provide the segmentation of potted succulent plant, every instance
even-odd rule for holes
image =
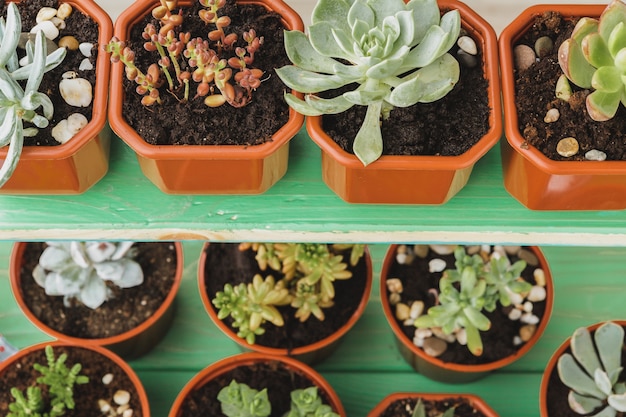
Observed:
[[[3,129],[0,138],[0,193],[23,194],[71,194],[82,193],[102,178],[107,171],[110,136],[105,128],[110,64],[106,57],[99,57],[94,46],[111,38],[113,25],[107,13],[91,0],[78,0],[59,2],[57,7],[51,7],[31,0],[7,4],[5,17],[0,25],[3,35],[0,47],[0,76],[2,80],[2,104],[0,111]]]
[[[285,47],[293,64],[279,69],[278,74],[288,86],[307,95],[302,99],[286,93],[286,99],[293,108],[308,116],[306,124],[309,135],[322,148],[322,172],[325,183],[345,201],[358,203],[442,204],[466,185],[474,163],[498,141],[501,131],[496,35],[491,26],[464,4],[456,1],[442,1],[440,10],[436,1],[392,1],[338,2],[331,0],[320,0],[314,10],[308,36],[296,31],[286,33]],[[357,132],[346,135],[342,120]],[[472,85],[478,89],[470,93],[463,88]],[[445,126],[432,127],[440,118]],[[406,184],[418,184],[407,190]],[[464,103],[471,95],[472,103]],[[474,109],[481,113],[469,115]]]
[[[106,349],[96,346],[78,346],[56,341],[42,343],[23,349],[0,364],[0,413],[9,417],[17,417],[29,415],[38,416],[67,416],[102,415],[139,416],[146,417],[150,415],[149,405],[146,393],[141,382],[129,365],[118,356]]]
[[[623,366],[624,336],[623,321],[614,322],[610,321],[576,329],[572,336],[562,344],[552,356],[544,372],[541,383],[540,400],[540,413],[542,417],[590,415],[599,416],[616,416],[626,411],[626,384],[622,372]]]
[[[243,353],[220,360],[202,370],[188,382],[178,395],[169,413],[169,417],[182,417],[190,415],[191,410],[199,410],[204,415],[233,417],[246,415],[262,417],[273,416],[304,416],[345,417],[345,412],[337,394],[323,377],[310,367],[292,358],[254,353]]]
[[[486,403],[480,397],[470,394],[446,394],[440,393],[436,394],[420,393],[394,393],[387,396],[376,405],[369,413],[367,417],[424,417],[428,416],[439,417],[469,416],[482,417],[497,417],[497,413]]]
[[[10,275],[12,292],[23,313],[41,330],[57,339],[81,345],[98,345],[106,347],[127,359],[143,355],[155,346],[167,332],[174,316],[175,299],[182,277],[182,248],[180,243],[158,242],[70,242],[60,241],[47,243],[16,243],[11,254]]]
[[[381,300],[385,315],[392,328],[402,355],[417,371],[432,379],[450,382],[461,382],[474,380],[517,360],[530,350],[545,330],[552,310],[553,286],[547,263],[537,247],[474,245],[392,245],[386,254],[381,275]]]
[[[505,187],[507,191],[528,208],[538,210],[604,210],[626,208],[626,164],[623,160],[623,151],[615,147],[623,140],[615,140],[623,134],[626,117],[626,110],[619,104],[624,85],[619,76],[624,67],[622,60],[625,35],[622,27],[626,20],[626,5],[618,0],[606,5],[547,5],[531,7],[518,16],[502,33],[499,42],[501,58],[506,140],[501,147]],[[528,55],[529,65],[525,65],[520,57]],[[540,56],[532,54],[536,43]]]
[[[136,152],[142,172],[164,192],[192,194],[251,194],[264,192],[286,173],[288,159],[288,142],[301,128],[304,118],[289,108],[282,98],[283,84],[273,75],[274,67],[287,60],[282,43],[283,28],[303,30],[303,23],[299,16],[281,0],[202,0],[161,1],[143,0],[134,3],[120,15],[116,22],[114,37],[106,47],[113,61],[124,63],[113,67],[109,118],[112,129]]]
[[[352,327],[364,312],[371,288],[372,272],[369,254],[364,245],[341,245],[286,243],[260,243],[228,244],[211,243],[205,246],[198,268],[198,279],[200,292],[205,308],[218,327],[243,348],[269,354],[293,356],[307,363],[315,363],[327,357],[338,345],[341,339]]]

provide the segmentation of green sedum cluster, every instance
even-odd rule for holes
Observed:
[[[559,63],[566,77],[576,85],[582,88],[595,90],[586,98],[587,112],[594,121],[606,121],[614,117],[620,104],[626,104],[626,4],[619,0],[612,0],[603,12],[599,19],[587,18],[582,18],[575,27],[570,38],[560,45],[559,52]]]
[[[412,417],[427,417],[426,410],[421,398],[420,398],[417,403],[415,408],[412,414]],[[443,413],[437,415],[433,417],[454,417],[454,415],[455,407],[450,407]]]
[[[394,107],[407,107],[420,102],[425,103],[440,99],[450,91],[458,81],[460,72],[458,62],[447,52],[457,40],[460,30],[460,15],[456,9],[441,15],[436,0],[411,0],[406,3],[402,0],[320,0],[314,9],[308,37],[300,31],[288,31],[285,35],[285,47],[292,64],[276,70],[278,75],[288,87],[305,94],[304,101],[289,93],[284,96],[291,107],[307,116],[341,113],[355,105],[368,106],[365,119],[354,141],[353,152],[367,166],[382,155],[383,144],[380,126],[381,117],[386,118]],[[314,94],[355,84],[355,88],[334,98],[324,99]]]

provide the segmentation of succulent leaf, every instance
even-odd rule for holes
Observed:
[[[622,91],[616,92],[605,92],[597,90],[587,96],[586,103],[587,111],[591,118],[596,121],[603,121],[610,120],[616,113],[623,95]]]
[[[406,4],[407,9],[413,11],[414,29],[413,40],[409,43],[412,45],[416,45],[421,42],[427,31],[431,26],[440,24],[440,11],[436,0],[411,0]]]
[[[382,101],[378,101],[368,105],[364,121],[357,134],[354,141],[353,148],[354,153],[365,166],[377,160],[382,154],[383,147],[382,134],[380,128],[380,117],[382,109]]]
[[[612,0],[607,6],[601,14],[598,29],[598,31],[602,38],[608,40],[614,28],[621,22],[626,22],[626,4],[619,0]]]
[[[582,415],[589,414],[603,405],[602,401],[596,398],[585,396],[579,394],[574,391],[570,391],[568,395],[568,403],[571,409],[575,412]]]
[[[609,405],[616,410],[622,412],[626,412],[626,394],[622,394],[618,395],[614,394],[609,396],[607,400]]]
[[[615,27],[611,33],[607,41],[607,45],[609,52],[612,56],[616,56],[622,48],[626,48],[626,24],[623,22],[619,22]]]
[[[608,372],[617,369],[621,367],[621,352],[624,341],[624,331],[623,327],[611,322],[608,322],[599,327],[594,334],[594,339],[598,352],[599,357],[602,363],[604,369]]]
[[[573,39],[579,44],[581,44],[584,37],[591,33],[598,31],[599,22],[597,19],[586,17],[582,17],[575,26],[572,32],[571,37]]]
[[[4,31],[2,39],[0,43],[0,67],[5,67],[13,55],[16,54],[16,49],[18,44],[21,31],[21,20],[17,6],[12,2],[8,4],[6,22],[4,25]]]
[[[594,379],[581,369],[571,354],[564,354],[558,359],[557,367],[559,375],[564,384],[581,395],[590,396],[600,399],[605,399],[606,395],[596,386]]]
[[[566,40],[560,45],[558,53],[559,64],[564,73],[573,83],[582,88],[591,88],[591,81],[595,68],[590,64],[587,61],[578,42],[575,39],[571,38]]]
[[[606,43],[599,33],[592,33],[583,38],[581,45],[581,49],[586,60],[592,67],[597,68],[613,65],[613,59]]]

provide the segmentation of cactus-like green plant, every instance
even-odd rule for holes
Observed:
[[[107,281],[120,288],[127,288],[139,285],[143,282],[143,272],[140,265],[132,259],[136,253],[132,249],[133,242],[122,242],[118,243],[93,241],[89,242],[80,242],[74,241],[68,242],[60,241],[58,242],[49,242],[40,257],[38,265],[33,269],[33,277],[38,284],[45,289],[46,295],[57,296],[64,296],[64,303],[69,307],[71,299],[75,299],[88,307],[94,309],[98,307],[113,295],[107,285]]]
[[[626,4],[620,0],[612,0],[607,6],[601,15],[599,20],[592,18],[582,18],[576,25],[570,38],[563,42],[559,48],[559,63],[564,73],[571,82],[582,88],[595,90],[586,98],[587,112],[594,121],[605,121],[614,117],[620,104],[626,104]]]
[[[423,403],[421,398],[419,398],[415,408],[412,414],[412,417],[427,417],[425,408],[424,403]],[[434,417],[454,417],[454,415],[455,407],[449,407],[445,412],[440,414]]]
[[[242,243],[239,250],[252,250],[256,252],[255,258],[260,269],[264,272],[268,268],[283,274],[283,278],[277,281],[270,274],[264,279],[257,273],[248,285],[242,283],[236,286],[225,284],[223,291],[219,291],[211,301],[218,310],[218,319],[232,318],[232,325],[237,331],[237,335],[245,340],[250,344],[254,344],[256,336],[265,333],[263,326],[267,321],[276,326],[283,326],[284,320],[276,306],[290,305],[295,310],[295,317],[304,323],[312,314],[321,321],[325,318],[323,309],[332,306],[335,293],[333,282],[337,280],[348,279],[352,276],[343,255],[333,253],[327,244],[291,243]],[[365,245],[333,245],[334,251],[350,251],[350,265],[356,265],[364,253]]]
[[[624,348],[624,329],[614,322],[606,322],[596,329],[592,338],[587,328],[579,328],[572,334],[570,345],[572,353],[565,353],[558,359],[557,368],[560,379],[569,388],[568,401],[571,409],[577,413],[597,417],[613,417],[626,411],[626,382],[618,380],[623,369],[621,361],[622,352]]]
[[[53,115],[54,109],[53,103],[45,93],[38,91],[44,73],[58,66],[63,60],[66,54],[66,48],[59,48],[48,55],[44,33],[39,30],[35,35],[34,45],[29,39],[26,46],[27,64],[21,67],[18,62],[17,48],[21,32],[21,20],[17,6],[12,2],[8,4],[6,20],[0,17],[0,147],[9,146],[7,155],[0,169],[0,187],[4,185],[14,172],[19,160],[23,146],[24,137],[36,136],[39,128],[47,127]],[[36,113],[40,106],[44,115]],[[27,80],[25,86],[20,85],[21,80]]]
[[[463,246],[455,248],[455,269],[445,270],[439,281],[440,289],[438,300],[439,304],[429,308],[426,314],[419,317],[415,320],[414,325],[419,328],[441,327],[442,331],[447,334],[451,334],[462,328],[466,330],[467,340],[467,346],[471,353],[479,357],[483,353],[483,347],[480,332],[489,330],[491,323],[483,311],[493,312],[499,302],[502,306],[509,306],[511,294],[517,294],[528,291],[531,287],[530,283],[518,279],[526,266],[526,262],[521,260],[512,265],[508,264],[507,259],[503,257],[493,257],[486,266],[480,255],[467,255]]]
[[[447,52],[454,44],[460,32],[460,15],[456,9],[441,15],[436,0],[411,0],[406,3],[402,0],[320,0],[314,9],[308,37],[300,31],[288,31],[285,35],[285,46],[288,56],[293,64],[277,69],[277,73],[286,85],[295,90],[306,94],[304,101],[287,92],[285,97],[290,106],[304,115],[311,116],[340,113],[355,105],[368,106],[363,124],[354,140],[353,151],[365,166],[381,157],[383,144],[380,126],[381,118],[387,118],[393,107],[407,107],[420,102],[426,103],[441,99],[458,83],[460,71],[458,62]],[[355,84],[357,88],[326,100],[314,94]]]
[[[56,359],[52,346],[46,345],[45,350],[47,366],[35,363],[32,367],[42,375],[36,379],[37,384],[47,387],[45,396],[40,386],[31,386],[26,388],[26,394],[14,387],[10,390],[14,400],[9,406],[9,412],[7,417],[58,417],[64,415],[67,409],[74,409],[74,385],[87,383],[89,379],[84,375],[79,375],[83,365],[76,363],[69,369],[66,364],[67,354],[62,354]]]

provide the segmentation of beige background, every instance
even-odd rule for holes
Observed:
[[[534,4],[542,3],[540,2],[529,0],[465,0],[464,2],[471,7],[492,25],[498,34],[516,16],[524,9]],[[284,0],[298,12],[306,24],[308,23],[310,14],[312,9],[317,2],[313,0]],[[128,0],[96,0],[111,16],[114,22],[121,11],[129,4]],[[606,4],[609,0],[551,0],[543,3],[558,4]]]

